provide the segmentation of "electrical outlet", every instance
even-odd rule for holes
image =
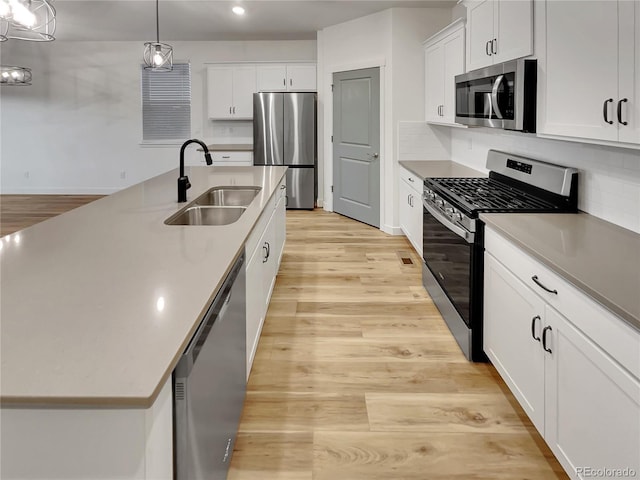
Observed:
[[[126,177],[126,171],[121,171],[120,173],[120,177],[121,179],[125,179]]]
[[[30,173],[29,171],[25,171],[24,173],[24,177],[25,179],[29,179],[30,177]]]
[[[468,138],[468,149],[471,150],[473,149],[473,142],[472,138]]]

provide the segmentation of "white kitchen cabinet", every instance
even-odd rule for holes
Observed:
[[[218,120],[222,119],[251,120],[253,116],[253,93],[257,92],[256,73],[256,65],[219,65],[207,67],[207,74],[208,115],[210,119]]]
[[[285,240],[285,201],[286,185],[284,177],[282,182],[267,205],[245,245],[245,250],[248,260],[246,268],[246,304],[247,326],[246,330],[247,350],[247,379],[248,379],[260,336],[279,267]]]
[[[466,69],[469,71],[533,54],[533,0],[466,0],[465,4],[467,8],[466,41]]]
[[[257,75],[258,91],[316,91],[317,87],[316,82],[316,64],[266,64],[257,66]]]
[[[423,251],[423,230],[422,197],[422,180],[416,175],[401,166],[400,173],[399,194],[400,226],[418,254],[422,257]]]
[[[485,310],[483,340],[484,350],[539,432],[544,435],[544,351],[541,347],[541,333],[543,326],[544,302],[492,256],[485,254],[485,283],[484,306]]]
[[[622,0],[618,1],[591,1],[578,5],[571,2],[547,1],[544,10],[537,10],[536,18],[543,22],[546,35],[539,56],[540,67],[538,133],[545,135],[555,135],[610,142],[640,143],[640,54],[640,3]]]
[[[640,472],[640,334],[488,227],[485,242],[484,351],[571,478],[580,479],[588,477],[585,468],[625,468]],[[610,475],[599,475],[604,478],[614,478]]]
[[[439,124],[455,124],[455,76],[465,72],[465,59],[464,20],[458,20],[428,39],[424,42],[425,54],[425,118],[427,122]]]

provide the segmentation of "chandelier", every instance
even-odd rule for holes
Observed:
[[[144,47],[143,60],[145,65],[144,68],[150,70],[159,72],[172,70],[173,52],[173,48],[169,45],[164,43],[160,43],[159,28],[159,11],[158,0],[156,0],[156,42],[145,42]]]

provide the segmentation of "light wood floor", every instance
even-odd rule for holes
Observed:
[[[420,260],[404,237],[394,237],[344,217],[319,210],[312,212],[287,211],[287,240],[284,255],[249,382],[247,396],[228,480],[445,480],[462,479],[547,480],[568,478],[491,365],[467,363],[421,284]],[[0,196],[0,222],[3,236],[100,197],[78,196]],[[402,259],[410,258],[414,264],[404,264]]]

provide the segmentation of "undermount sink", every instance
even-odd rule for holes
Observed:
[[[208,206],[248,206],[261,190],[261,187],[253,186],[218,186],[208,190],[193,201],[193,205]]]
[[[171,225],[204,225],[208,226],[225,225],[231,224],[237,221],[246,209],[246,207],[232,206],[205,206],[191,204],[165,220],[164,224]]]

